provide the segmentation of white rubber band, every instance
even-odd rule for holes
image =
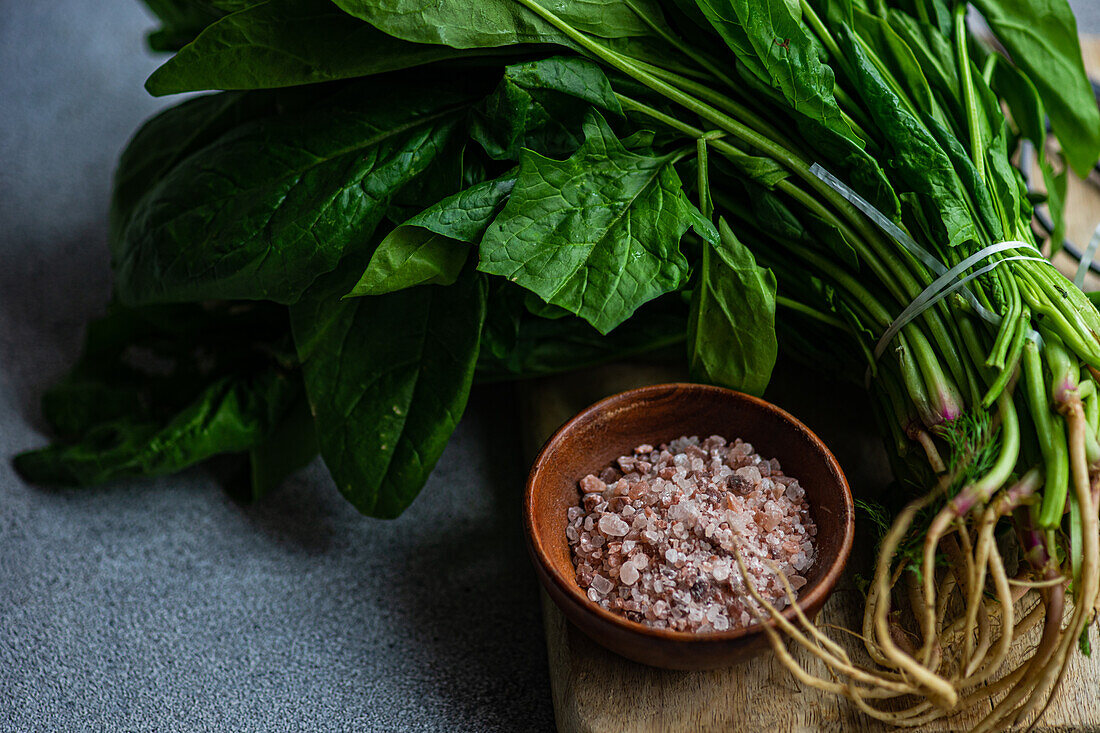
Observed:
[[[908,234],[857,193],[829,172],[817,162],[810,167],[811,172],[835,190],[872,220],[876,225],[938,275],[943,274],[947,269],[941,262],[923,248]]]
[[[815,163],[811,166],[810,171],[830,186],[872,220],[875,224],[937,275],[942,275],[949,269],[915,241],[912,237],[853,190],[830,173],[819,164]],[[1000,324],[1000,317],[988,309],[984,307],[969,288],[964,288],[961,294],[982,319],[995,325]]]
[[[902,312],[892,323],[876,344],[873,357],[877,360],[898,331],[941,299],[958,290],[971,280],[993,269],[1001,263],[1015,260],[1048,261],[1041,256],[1019,255],[1007,257],[960,278],[966,271],[980,262],[998,253],[1028,247],[1024,243],[1013,241],[1006,241],[987,246],[962,261],[947,271],[926,287]]]
[[[903,327],[940,300],[954,292],[959,292],[983,320],[995,326],[1001,323],[1002,317],[983,306],[972,291],[966,286],[969,281],[993,269],[1003,262],[1018,260],[1039,261],[1051,264],[1033,243],[1014,241],[999,242],[983,248],[949,269],[933,255],[918,244],[912,237],[853,190],[815,162],[809,170],[831,187],[868,217],[882,230],[936,274],[937,278],[914,299],[891,324],[876,344],[873,354],[876,362],[889,343]],[[965,271],[992,255],[1011,249],[1031,249],[1039,256],[1016,255],[999,260],[961,278]],[[1099,226],[1088,251],[1088,260],[1100,245],[1100,227]],[[1038,332],[1029,328],[1025,333],[1026,337],[1041,345],[1043,340]],[[868,381],[872,372],[869,366]]]

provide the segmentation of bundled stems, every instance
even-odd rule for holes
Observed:
[[[1097,606],[1100,581],[1096,464],[1100,459],[1100,399],[1093,374],[1100,368],[1100,317],[1089,301],[1024,242],[1000,250],[971,266],[989,271],[943,301],[934,301],[898,331],[879,357],[867,334],[885,333],[899,313],[945,272],[985,246],[996,223],[1008,238],[1028,235],[1030,225],[998,199],[992,201],[998,222],[991,224],[976,213],[976,196],[968,200],[978,236],[967,251],[934,246],[924,254],[888,237],[837,190],[810,170],[814,154],[768,123],[760,111],[778,100],[773,89],[738,83],[723,72],[720,63],[692,49],[668,31],[651,25],[657,34],[698,66],[700,74],[691,78],[618,52],[571,26],[535,0],[515,0],[569,37],[584,53],[636,81],[673,106],[673,113],[619,92],[622,109],[683,136],[696,150],[700,210],[708,217],[716,206],[759,240],[781,247],[785,260],[820,279],[846,306],[832,315],[829,305],[781,295],[778,304],[857,337],[881,404],[879,412],[899,442],[912,441],[937,479],[933,490],[903,507],[882,539],[866,603],[863,631],[865,649],[878,668],[862,668],[797,610],[790,621],[756,592],[742,566],[743,580],[779,660],[803,683],[849,698],[870,716],[899,725],[918,725],[999,698],[977,728],[991,731],[1041,712],[1065,670],[1076,640]],[[804,219],[829,226],[854,253],[858,266],[834,255],[824,243],[784,238],[768,230],[741,204],[712,183],[711,153]],[[978,85],[986,82],[971,61],[964,3],[954,5],[952,41],[971,162],[979,185],[993,191],[991,156],[1000,154],[985,136]],[[802,16],[846,79],[854,77],[836,39],[806,0],[801,0]],[[1026,574],[1009,579],[997,541],[998,531],[1010,526],[1017,528]],[[857,34],[854,38],[903,107],[919,118],[915,100]],[[1013,669],[1004,669],[1015,641],[1039,623],[1042,637],[1033,653]],[[834,91],[844,117],[865,141],[866,116],[839,82]],[[828,678],[809,673],[783,646],[785,635],[826,667]],[[912,612],[918,643],[903,642],[898,612],[905,601]],[[933,98],[931,115],[940,125],[953,126],[943,105]],[[913,694],[919,702],[897,711],[890,701]],[[1063,536],[1073,537],[1071,552],[1060,551]],[[1031,599],[1031,610],[1018,614],[1017,605]],[[704,82],[708,76],[718,82],[721,92]],[[942,264],[935,273],[925,254]]]

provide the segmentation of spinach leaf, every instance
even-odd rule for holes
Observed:
[[[55,445],[18,456],[14,465],[29,480],[42,483],[89,484],[130,476],[170,473],[216,454],[246,450],[262,442],[301,389],[300,378],[293,371],[296,360],[285,349],[290,337],[286,309],[269,304],[224,302],[132,309],[113,304],[107,316],[90,323],[82,353],[73,371],[43,396],[43,415],[61,440]]]
[[[420,227],[402,226],[395,229],[378,245],[363,276],[351,291],[348,296],[382,295],[418,285],[434,284],[449,285],[456,281],[469,255],[469,246],[465,243]]]
[[[204,390],[164,424],[130,414],[92,426],[76,443],[55,445],[17,455],[13,465],[24,479],[36,483],[68,485],[93,484],[126,477],[159,475],[176,472],[197,462],[218,454],[248,450],[262,442],[300,391],[297,375],[289,376],[273,367],[251,376],[220,378]]]
[[[834,172],[889,218],[896,220],[900,212],[900,204],[888,177],[874,156],[855,141],[842,135],[814,120],[803,117],[798,120],[798,130],[816,152],[835,167]]]
[[[980,10],[999,40],[1009,52],[1014,63],[1024,71],[1041,95],[1054,132],[1061,144],[1068,163],[1079,176],[1085,177],[1100,156],[1100,111],[1083,65],[1075,18],[1067,0],[974,0],[974,5]]]
[[[854,14],[854,28],[864,40],[875,52],[880,62],[888,69],[890,73],[904,88],[909,97],[922,113],[938,118],[941,112],[933,96],[931,88],[922,68],[913,51],[886,20],[870,13],[858,9]]]
[[[288,336],[286,309],[266,304],[218,304],[133,309],[112,305],[107,316],[89,325],[85,346],[72,373],[43,396],[43,413],[62,441],[51,447],[25,453],[14,464],[27,480],[45,483],[88,484],[126,477],[174,472],[218,453],[245,450],[261,441],[301,390],[300,380],[292,371],[294,363],[282,347]]]
[[[1008,140],[1010,133],[1001,103],[979,70],[972,64],[971,71],[978,107],[978,117],[982,124],[982,134],[985,138],[986,171],[995,203],[1003,215],[1004,236],[1021,237],[1027,239],[1031,237],[1030,226],[1024,234],[1017,232],[1019,222],[1030,222],[1032,212],[1026,196],[1026,186],[1017,170],[1011,164],[1008,149]]]
[[[929,130],[952,162],[957,174],[969,193],[975,213],[991,238],[1000,241],[1004,236],[1003,223],[1000,219],[989,188],[961,142],[943,125],[929,115],[924,115],[922,119]]]
[[[293,329],[316,427],[320,452],[341,493],[364,514],[388,518],[397,516],[412,502],[433,468],[465,408],[479,350],[480,334],[486,311],[486,282],[470,268],[451,286],[428,285],[379,296],[339,300],[339,286],[319,287],[291,309]]]
[[[416,43],[442,44],[457,48],[497,47],[525,43],[548,43],[572,46],[571,42],[557,29],[514,0],[480,0],[474,4],[460,0],[334,0],[335,4],[350,14],[363,20],[392,36]],[[649,35],[650,29],[633,10],[634,6],[651,17],[662,17],[656,0],[578,0],[567,3],[553,3],[542,0],[540,4],[550,9],[560,18],[581,31],[605,38]]]
[[[820,61],[818,48],[808,29],[792,11],[788,3],[769,0],[697,0],[698,6],[740,61],[759,79],[782,93],[790,108],[818,122],[847,138],[858,139],[841,115],[833,94],[834,76],[832,69]]]
[[[536,293],[547,302],[579,315],[605,334],[625,320],[643,303],[683,285],[689,264],[679,248],[680,239],[690,226],[703,235],[713,237],[713,228],[687,199],[670,157],[643,156],[625,150],[600,115],[592,111],[584,124],[585,142],[572,157],[561,162],[524,150],[515,187],[503,211],[490,225],[481,242],[479,270],[500,275]]]
[[[313,83],[375,74],[418,66],[470,54],[443,46],[411,43],[394,38],[342,12],[327,0],[266,0],[227,16],[212,24],[149,77],[145,88],[155,96],[210,89],[257,89]]]
[[[1047,205],[1054,228],[1050,236],[1052,254],[1060,249],[1064,240],[1066,225],[1064,212],[1068,167],[1060,173],[1056,173],[1046,150],[1046,114],[1042,99],[1029,77],[1002,57],[998,57],[994,64],[991,84],[997,95],[1003,99],[1009,108],[1012,120],[1021,135],[1032,143],[1047,192]]]
[[[682,362],[686,319],[686,309],[679,294],[671,294],[641,306],[636,315],[606,335],[599,332],[584,320],[568,314],[554,318],[532,312],[527,307],[529,293],[505,281],[494,279],[490,292],[489,310],[483,334],[482,346],[477,365],[476,379],[481,383],[550,375],[645,355],[647,360]]]
[[[224,15],[225,11],[219,8],[216,3],[202,0],[143,0],[145,4],[161,22],[161,27],[149,33],[147,40],[150,49],[154,51],[174,51],[191,41],[206,27]]]
[[[478,183],[431,206],[405,222],[405,226],[421,227],[442,235],[467,243],[478,243],[494,218],[502,209],[515,187],[518,169],[513,169],[499,177]]]
[[[517,160],[523,148],[534,149],[549,157],[569,155],[581,144],[581,126],[590,104],[621,117],[622,110],[604,73],[595,63],[584,58],[559,56],[506,67],[504,76],[496,90],[476,108],[470,136],[479,142],[491,158]]]
[[[888,166],[897,172],[898,178],[920,197],[921,204],[932,212],[926,218],[938,228],[930,232],[945,245],[956,246],[978,238],[978,232],[970,215],[966,193],[949,159],[934,138],[883,77],[850,28],[842,25],[836,27],[835,37],[852,70],[853,84],[858,88],[871,116],[884,136]]]
[[[284,343],[290,333],[286,310],[273,304],[220,302],[131,309],[113,303],[106,316],[89,323],[82,352],[73,370],[43,395],[43,414],[55,433],[66,440],[75,440],[99,423],[128,415],[160,423],[179,411],[212,382],[223,377],[255,372],[274,362],[290,370],[294,360],[286,358]]]
[[[932,88],[941,92],[937,98],[953,116],[954,123],[962,123],[965,119],[957,102],[961,97],[957,67],[951,42],[932,26],[918,21],[907,14],[892,9],[888,16],[888,22],[897,35],[904,41],[918,62],[925,77]]]
[[[496,179],[482,182],[443,200],[411,218],[386,236],[375,251],[362,277],[351,291],[350,296],[379,295],[420,284],[449,284],[455,281],[469,254],[469,244],[478,242],[493,218],[500,210],[515,184],[515,171]]]
[[[775,332],[775,304],[776,280],[771,271],[758,266],[752,254],[735,236],[723,218],[719,220],[720,245],[704,244],[699,282],[692,292],[691,310],[688,319],[688,354],[692,377],[756,395],[761,395],[768,383],[778,350]]]
[[[229,92],[195,97],[162,112],[145,122],[130,141],[122,154],[115,172],[110,210],[110,237],[113,241],[120,236],[138,203],[166,172],[185,158],[241,124],[272,114],[277,108],[290,109],[286,94]]]
[[[318,454],[316,431],[304,388],[265,440],[249,450],[250,482],[250,500],[258,501],[283,483],[287,477],[309,464]]]
[[[447,146],[437,154],[430,164],[397,191],[391,198],[385,214],[386,219],[395,225],[400,224],[424,210],[425,206],[442,200],[460,191],[468,185],[467,180],[480,181],[486,177],[485,164],[490,161],[477,145],[472,145],[464,135],[454,135]]]
[[[227,132],[168,169],[134,207],[111,245],[119,296],[127,303],[143,303],[215,298],[265,299],[293,303],[318,276],[333,269],[350,246],[365,242],[384,213],[390,197],[431,163],[459,128],[466,106],[476,98],[482,82],[479,77],[445,78],[408,72],[394,76],[378,77],[347,85],[305,109],[252,121]]]

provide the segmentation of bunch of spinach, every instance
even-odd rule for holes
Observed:
[[[684,353],[697,377],[758,393],[767,383],[775,353],[776,281],[738,240],[826,242],[833,254],[857,260],[846,230],[824,214],[799,218],[777,196],[791,176],[790,157],[812,149],[888,215],[910,214],[951,245],[975,235],[968,196],[953,168],[955,133],[966,120],[950,45],[951,9],[941,0],[912,0],[874,6],[831,1],[817,7],[744,0],[592,0],[555,5],[554,14],[530,0],[482,0],[478,3],[356,0],[148,0],[163,26],[149,37],[153,48],[177,50],[146,82],[152,94],[230,89],[186,101],[145,123],[128,146],[116,172],[110,227],[116,303],[108,322],[183,303],[202,313],[266,306],[265,367],[308,396],[308,414],[284,394],[221,406],[250,429],[222,439],[207,411],[223,389],[243,389],[255,380],[254,365],[209,373],[200,393],[194,372],[174,363],[170,374],[112,376],[127,353],[143,347],[144,329],[95,324],[75,373],[46,397],[61,443],[16,459],[28,480],[81,483],[174,470],[217,452],[251,452],[253,472],[266,474],[258,448],[281,430],[310,436],[348,499],[367,514],[395,516],[414,498],[460,416],[472,381],[527,377],[644,353]],[[1046,142],[1040,121],[1047,107],[1071,164],[1081,170],[1100,146],[1093,112],[1077,87],[1080,63],[1069,10],[1053,2],[1056,27],[1037,36],[1013,31],[1030,6],[1019,0],[979,4],[1018,64],[992,53],[986,63],[1028,137]],[[875,95],[896,103],[888,87],[838,105],[839,78],[874,86],[884,66],[919,85],[918,108],[884,120]],[[754,126],[788,147],[778,156],[765,143],[733,144],[712,116],[681,104],[662,87],[681,89]],[[192,401],[155,409],[158,431],[190,418],[198,448],[169,448],[153,435],[147,394],[163,381]],[[810,297],[780,297],[793,325],[839,320]],[[206,328],[156,334],[180,352],[207,348],[219,357],[227,347],[203,344]],[[89,471],[71,468],[91,456],[117,450],[130,454]],[[715,228],[713,187],[725,213],[741,226]],[[141,431],[108,431],[119,418],[143,424]],[[233,347],[255,340],[249,326],[241,325]],[[782,273],[767,244],[752,250]],[[1045,158],[1052,196],[1063,189]],[[897,194],[893,175],[901,175],[911,193]]]
[[[982,568],[979,582],[959,580],[965,611],[956,624],[969,633],[991,596],[1009,608],[1006,583],[985,584],[1003,570],[990,526],[1014,523],[1029,570],[1045,578],[1048,634],[986,720],[1006,724],[1032,711],[1053,685],[1100,594],[1100,537],[1089,466],[1100,464],[1100,315],[1088,299],[1033,253],[1032,196],[1011,161],[1024,139],[1036,146],[1051,214],[1060,223],[1068,170],[1084,175],[1100,157],[1100,115],[1083,68],[1074,19],[1065,0],[974,0],[996,39],[971,36],[965,2],[938,0],[146,0],[163,25],[148,38],[154,49],[177,51],[146,82],[153,95],[217,90],[169,109],[140,128],[120,160],[109,216],[115,299],[106,318],[90,325],[81,361],[44,399],[57,444],[16,457],[16,467],[30,481],[79,484],[171,472],[221,452],[247,456],[255,498],[319,452],[342,493],[364,514],[393,518],[415,499],[464,410],[472,384],[546,374],[639,355],[684,357],[696,378],[756,393],[764,390],[780,345],[857,379],[866,371],[901,474],[931,493],[917,509],[899,509],[868,592],[868,651],[889,673],[855,672],[846,657],[819,656],[851,684],[801,678],[858,700],[870,714],[907,725],[988,699],[962,693],[996,673],[1013,635],[939,654],[935,551],[948,528],[969,527],[965,567]],[[923,646],[915,656],[896,648],[887,616],[894,582],[915,571],[912,600]],[[897,328],[889,344],[875,344],[897,316],[944,271],[965,260],[974,280]],[[813,165],[819,163],[882,214],[874,223]],[[902,693],[930,699],[909,710],[880,710],[868,702]],[[1063,626],[1058,575],[1073,579],[1074,616]]]
[[[323,2],[270,0],[233,12],[208,27],[149,79],[150,89],[222,86],[288,87],[226,92],[192,98],[148,121],[125,149],[116,174],[110,226],[115,301],[108,318],[89,327],[84,355],[72,375],[45,396],[47,416],[60,441],[16,458],[16,468],[31,482],[82,484],[172,472],[219,453],[248,454],[255,498],[320,452],[341,491],[358,509],[373,516],[395,517],[416,497],[462,414],[472,383],[548,374],[644,353],[681,359],[689,307],[682,295],[691,268],[679,242],[694,227],[718,242],[714,228],[688,200],[677,171],[678,156],[654,149],[652,133],[627,121],[605,74],[590,60],[546,50],[471,52],[399,41]],[[163,309],[187,308],[187,328],[157,330]],[[546,204],[537,187],[568,190],[573,199]],[[360,50],[361,59],[329,45],[335,33]],[[555,246],[569,242],[568,257],[540,263]],[[227,367],[196,369],[192,360],[227,359]],[[273,63],[271,54],[285,54],[306,67]],[[224,317],[222,313],[263,313],[261,321]],[[573,285],[557,287],[571,273]]]

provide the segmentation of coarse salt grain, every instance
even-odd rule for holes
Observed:
[[[566,536],[572,548],[577,580],[592,603],[653,627],[700,632],[721,631],[751,624],[755,602],[748,596],[733,552],[740,551],[750,579],[761,595],[780,609],[787,605],[786,589],[773,568],[783,573],[795,592],[808,584],[805,575],[814,562],[816,530],[799,481],[783,474],[777,460],[766,460],[755,453],[752,444],[711,436],[704,440],[686,436],[657,447],[641,444],[630,455],[622,456],[597,476],[590,474],[581,480],[577,506],[568,508]]]
[[[614,588],[614,584],[606,578],[598,574],[593,577],[590,587],[594,589],[602,595],[609,593]]]
[[[598,529],[604,534],[610,536],[621,536],[626,535],[631,526],[619,516],[611,513],[606,513],[598,520]]]

